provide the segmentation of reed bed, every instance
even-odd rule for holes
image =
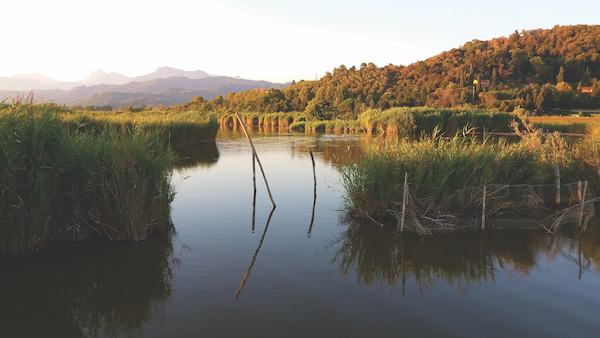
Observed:
[[[358,116],[358,122],[368,133],[377,134],[392,134],[402,136],[413,135],[417,127],[414,118],[413,110],[406,108],[393,108],[388,110],[372,109],[368,110]]]
[[[346,191],[345,198],[346,207],[352,215],[375,217],[386,215],[389,210],[396,210],[402,205],[404,176],[407,172],[411,189],[411,196],[418,199],[428,197],[438,201],[458,190],[490,184],[528,184],[532,185],[554,183],[554,164],[560,164],[561,176],[565,182],[572,182],[576,180],[588,180],[597,195],[600,191],[600,181],[598,175],[600,164],[600,132],[589,133],[588,137],[573,145],[568,145],[559,133],[544,135],[530,123],[522,121],[520,127],[518,122],[512,122],[512,128],[521,138],[520,142],[507,142],[503,139],[496,140],[486,136],[479,138],[472,136],[472,129],[465,128],[451,138],[445,138],[437,128],[431,134],[412,141],[405,138],[387,138],[372,146],[358,165],[343,165],[341,171],[342,181]]]
[[[374,134],[382,134],[404,136],[418,136],[424,133],[430,133],[435,130],[440,131],[449,136],[461,131],[465,126],[469,126],[473,128],[477,131],[492,131],[501,132],[510,131],[509,123],[515,116],[511,114],[489,111],[466,109],[442,109],[420,108],[392,108],[386,110],[374,109],[370,109],[359,115],[357,120],[365,131]]]
[[[528,119],[535,127],[547,132],[553,132],[558,131],[562,133],[569,133],[584,134],[589,129],[600,124],[600,118],[579,116],[542,116],[538,117],[528,117]]]
[[[134,127],[125,134],[120,129],[105,125],[96,132],[87,132],[81,128],[66,128],[56,112],[44,105],[17,104],[0,106],[0,254],[15,254],[39,250],[57,242],[73,240],[77,241],[96,236],[112,239],[141,240],[154,231],[166,232],[171,228],[170,217],[170,206],[174,193],[171,183],[171,169],[175,156],[158,135],[147,132],[142,127]]]
[[[247,126],[254,126],[276,128],[289,128],[292,123],[301,119],[300,113],[286,113],[282,112],[265,114],[256,112],[240,112],[240,116]],[[220,124],[234,126],[239,124],[235,113],[231,113],[223,113],[218,116],[218,120]]]
[[[217,118],[211,115],[194,111],[186,111],[178,112],[170,111],[166,112],[158,111],[124,112],[88,111],[75,111],[59,113],[59,119],[69,127],[89,131],[102,131],[107,125],[116,128],[120,128],[124,131],[138,129],[154,134],[166,141],[172,146],[181,146],[214,142],[218,131],[219,125]]]
[[[318,132],[343,132],[347,133],[356,132],[363,132],[364,130],[357,121],[339,120],[334,120],[330,121],[305,121],[295,122],[290,125],[290,129],[295,131]]]
[[[513,114],[490,111],[467,109],[450,109],[414,108],[398,107],[384,110],[378,109],[369,109],[352,119],[312,120],[307,118],[305,112],[277,113],[264,114],[256,112],[241,112],[240,116],[246,125],[270,128],[284,128],[296,131],[319,132],[365,132],[377,135],[394,135],[402,137],[417,137],[423,133],[430,133],[435,129],[444,133],[450,135],[462,130],[466,126],[470,126],[477,132],[487,131],[504,132],[510,132],[509,122],[514,118]],[[218,120],[221,125],[236,126],[239,122],[233,113],[225,112],[219,115]]]

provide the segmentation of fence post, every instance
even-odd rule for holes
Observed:
[[[581,208],[579,222],[579,226],[581,226],[583,221],[584,208],[585,204],[585,195],[587,191],[587,189],[588,181],[585,181],[585,184],[582,197],[581,200]]]
[[[582,195],[582,182],[583,181],[579,180],[577,182],[577,188],[578,200],[581,204],[583,202]]]
[[[408,191],[408,186],[407,181],[408,177],[408,173],[406,171],[405,175],[404,186],[403,201],[402,212],[402,216],[400,228],[400,232],[402,233],[404,228],[405,218],[406,206],[406,202]]]
[[[253,183],[254,193],[255,195],[257,191],[256,184],[256,172],[255,167],[256,159],[256,155],[253,151],[252,154],[252,161],[253,179]]]
[[[486,214],[486,200],[487,192],[487,188],[484,184],[483,190],[483,194],[482,213],[482,225],[481,230],[483,231],[485,230]]]
[[[554,171],[555,171],[556,189],[556,204],[559,205],[561,204],[560,187],[560,173],[559,164],[555,164]]]

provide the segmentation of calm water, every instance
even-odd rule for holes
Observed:
[[[342,209],[342,189],[334,163],[357,159],[363,146],[375,140],[362,135],[302,134],[260,130],[251,133],[277,207],[273,209],[257,165],[257,194],[253,194],[252,161],[249,144],[241,132],[222,130],[215,145],[185,149],[186,160],[173,176],[178,192],[172,207],[176,236],[135,243],[88,243],[70,244],[34,255],[0,258],[0,337],[140,336],[145,337],[283,336],[288,337],[438,336],[452,337],[600,337],[600,237],[596,230],[582,238],[566,234],[555,236],[538,233],[487,233],[425,239],[393,236],[391,230],[345,220]],[[308,148],[313,148],[316,164],[317,186],[315,195],[312,166]]]

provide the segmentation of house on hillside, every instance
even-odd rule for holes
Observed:
[[[580,87],[579,89],[582,94],[592,94],[593,90],[593,87]]]
[[[491,85],[490,80],[481,80],[481,84],[489,88]],[[478,80],[476,79],[474,79],[473,82],[474,85],[478,84]]]

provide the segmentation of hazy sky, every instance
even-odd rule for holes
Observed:
[[[0,76],[38,72],[60,81],[74,81],[83,79],[98,69],[130,76],[145,75],[164,65],[185,70],[203,70],[211,74],[281,82],[320,77],[342,64],[359,67],[362,62],[384,66],[388,64],[407,65],[462,45],[474,39],[487,40],[501,36],[508,36],[516,30],[549,29],[556,25],[600,24],[600,0],[505,0],[501,1],[471,0],[395,0],[313,0],[291,1],[261,0],[172,0],[168,1],[108,0],[97,1],[87,0],[31,0],[3,2],[0,24],[3,40],[0,59]]]

